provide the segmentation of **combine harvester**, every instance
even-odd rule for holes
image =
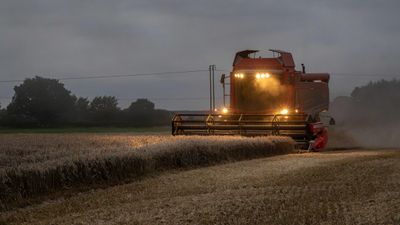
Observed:
[[[266,136],[275,135],[292,137],[296,142],[299,148],[317,151],[322,149],[326,146],[328,139],[327,124],[333,125],[335,120],[326,114],[329,106],[329,89],[328,84],[330,75],[326,73],[306,73],[302,63],[302,71],[296,71],[292,55],[288,52],[277,50],[271,50],[276,57],[270,58],[255,57],[256,50],[247,50],[236,53],[233,65],[233,69],[229,76],[222,75],[221,80],[224,92],[224,104],[226,95],[230,97],[230,106],[219,110],[211,108],[209,113],[175,114],[172,120],[172,135],[232,135],[255,136]],[[225,93],[225,85],[231,86],[229,94]],[[224,81],[229,78],[229,82]]]

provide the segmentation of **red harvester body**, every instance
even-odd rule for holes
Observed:
[[[327,143],[327,130],[322,118],[329,107],[329,73],[306,73],[303,65],[302,71],[296,71],[294,61],[291,53],[278,50],[270,50],[278,56],[271,58],[251,57],[258,50],[246,50],[236,53],[233,65],[233,69],[229,76],[223,76],[221,80],[224,86],[229,85],[230,106],[222,111],[212,112],[204,114],[176,114],[172,121],[172,135],[242,135],[251,136],[282,135],[292,137],[303,148],[318,150],[323,149]],[[229,83],[225,83],[225,78],[229,78]]]

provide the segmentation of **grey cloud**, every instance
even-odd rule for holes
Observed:
[[[380,1],[365,0],[351,1],[314,1],[310,0],[292,1],[239,1],[206,0],[202,1],[172,0],[132,1],[125,0],[117,1],[39,0],[35,1],[21,0],[4,0],[0,7],[0,79],[22,78],[36,74],[52,76],[62,75],[75,76],[90,74],[127,74],[149,72],[206,69],[209,64],[216,64],[218,68],[229,70],[234,53],[238,50],[250,48],[262,49],[279,48],[293,52],[297,63],[305,63],[309,70],[325,72],[369,73],[397,73],[400,48],[398,41],[400,37],[399,16],[397,11],[400,6],[400,2],[392,0]],[[64,83],[77,95],[90,96],[111,94],[123,97],[158,97],[207,96],[207,73],[184,77],[174,76],[168,79],[152,78],[129,78],[110,80],[69,81]],[[368,82],[366,78],[332,78],[332,96],[349,93],[353,87]],[[158,106],[173,109],[182,109],[187,108],[198,109],[207,107],[207,101],[161,101],[156,101]],[[0,84],[0,97],[12,95],[12,84]]]

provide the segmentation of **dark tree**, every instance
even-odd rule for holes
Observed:
[[[152,102],[146,99],[137,99],[136,102],[132,102],[128,109],[132,112],[145,112],[154,111],[155,107],[155,104]]]
[[[74,107],[74,112],[72,116],[71,114],[71,121],[78,125],[86,125],[89,123],[90,117],[90,101],[86,98],[85,98],[80,97],[76,99]]]
[[[0,106],[0,126],[4,123],[5,111],[5,110],[1,108],[1,103]]]
[[[100,97],[95,97],[90,104],[90,111],[93,116],[93,119],[100,125],[109,125],[116,121],[117,119],[118,114],[120,110],[118,107],[118,103],[117,99],[113,96],[104,96]]]
[[[117,98],[112,96],[107,96],[95,97],[91,102],[87,98],[77,97],[71,94],[69,90],[65,89],[64,85],[55,79],[50,79],[39,77],[35,77],[30,79],[26,79],[22,84],[14,87],[15,93],[11,102],[8,106],[6,110],[0,108],[0,126],[19,127],[27,127],[42,126],[47,127],[68,126],[157,126],[169,124],[171,117],[171,113],[165,110],[155,109],[155,104],[147,99],[138,99],[130,104],[128,108],[121,110],[118,106]]]
[[[90,109],[90,101],[86,98],[79,97],[76,101],[75,104],[75,108],[78,113],[88,113]]]
[[[130,106],[124,111],[125,119],[129,125],[138,126],[154,126],[165,125],[169,124],[171,115],[168,111],[164,110],[155,109],[155,104],[147,99],[138,99],[134,102],[132,102]]]
[[[30,121],[34,121],[39,125],[44,126],[53,125],[65,122],[65,116],[72,111],[74,107],[75,97],[71,95],[70,91],[66,89],[62,83],[55,79],[49,79],[40,77],[36,77],[31,79],[27,79],[20,85],[14,87],[15,93],[11,102],[7,108],[7,111],[10,116],[21,122],[26,120]]]

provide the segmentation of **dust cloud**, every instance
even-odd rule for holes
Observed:
[[[278,109],[286,107],[288,106],[282,105],[286,96],[287,91],[286,91],[284,86],[280,84],[279,79],[273,77],[262,79],[257,79],[254,77],[249,77],[248,79],[244,79],[236,83],[237,87],[237,94],[238,98],[237,107],[245,111],[250,112],[263,112],[263,113],[276,111]]]
[[[338,97],[331,103],[330,112],[337,122],[334,128],[332,128],[331,136],[335,145],[350,146],[348,145],[358,146],[366,148],[374,148],[378,147],[385,148],[396,148],[400,147],[400,81],[395,80],[389,81],[382,80],[377,82],[372,82],[365,86],[355,88],[350,97]]]
[[[281,85],[280,81],[276,78],[269,78],[265,79],[261,79],[255,80],[257,81],[253,83],[254,87],[254,90],[257,90],[260,94],[268,96],[273,96],[275,97],[280,96],[286,92],[285,86]]]

